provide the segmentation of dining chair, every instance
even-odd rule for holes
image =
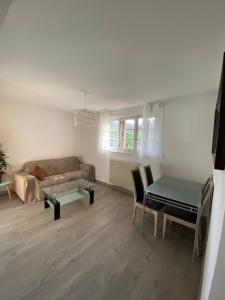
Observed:
[[[173,222],[178,223],[187,227],[191,228],[195,230],[195,236],[193,252],[193,258],[196,250],[198,256],[199,254],[199,235],[201,235],[201,226],[200,222],[202,214],[208,202],[212,199],[213,189],[214,186],[212,176],[208,178],[208,179],[202,190],[202,195],[201,206],[198,214],[192,212],[166,205],[164,208],[163,213],[163,239],[165,239],[165,235],[167,222],[168,219],[171,223]]]
[[[149,186],[153,183],[153,178],[151,169],[150,165],[146,165],[145,167],[144,165],[145,174],[148,187]]]
[[[133,224],[135,219],[137,208],[139,208],[143,209],[144,193],[144,188],[142,179],[141,174],[139,168],[131,170],[131,171],[134,187],[134,204],[132,220],[132,224]],[[154,215],[154,235],[156,238],[157,232],[158,214],[164,205],[151,200],[147,200],[145,204],[145,212]]]

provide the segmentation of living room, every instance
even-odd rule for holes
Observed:
[[[225,249],[224,200],[224,167],[217,163],[217,153],[223,153],[223,141],[215,148],[215,139],[223,135],[223,107],[218,110],[218,104],[225,100],[224,78],[221,74],[224,51],[224,14],[225,4],[221,1],[188,1],[156,2],[150,1],[64,1],[4,0],[0,5],[0,169],[3,174],[0,185],[0,282],[1,299],[180,299],[223,300],[224,255]],[[173,214],[178,210],[185,209],[185,220]],[[219,128],[215,114],[215,110],[220,113]],[[176,199],[177,195],[183,192],[183,199]],[[198,202],[194,203],[194,191]],[[156,187],[160,193],[156,197]],[[171,207],[176,208],[172,215]]]

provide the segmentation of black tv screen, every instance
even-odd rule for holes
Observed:
[[[223,59],[221,75],[219,88],[217,102],[215,111],[214,124],[213,140],[212,145],[212,151],[214,163],[214,167],[215,169],[224,170],[225,168],[225,52],[223,55]]]

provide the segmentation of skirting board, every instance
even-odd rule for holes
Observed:
[[[125,193],[129,195],[133,196],[133,192],[125,188],[114,185],[98,180],[96,180],[96,183],[99,183],[107,186],[114,189]]]

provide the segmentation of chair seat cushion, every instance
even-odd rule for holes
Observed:
[[[149,207],[149,208],[154,210],[157,211],[161,210],[164,205],[158,202],[152,200],[146,199],[146,206]]]
[[[158,211],[165,205],[158,202],[148,199],[146,199],[145,205],[149,208],[153,210]],[[137,201],[138,203],[143,204],[143,200],[141,201]]]
[[[197,214],[195,213],[189,212],[182,209],[176,208],[171,206],[167,206],[167,204],[164,209],[164,213],[165,213],[172,216],[185,221],[195,224],[197,219]]]

